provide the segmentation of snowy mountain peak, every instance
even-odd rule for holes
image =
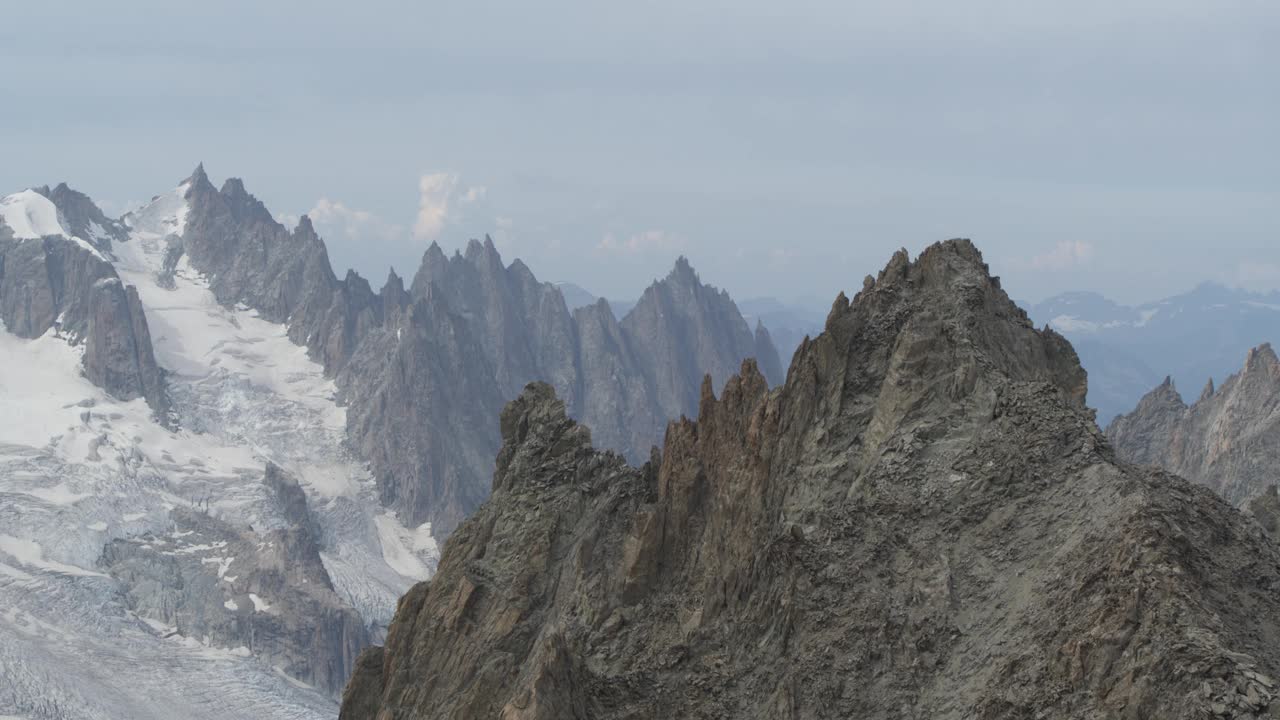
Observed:
[[[65,239],[88,251],[100,260],[105,260],[98,247],[81,237],[73,235],[68,229],[61,212],[53,201],[35,189],[29,189],[0,198],[0,224],[7,226],[15,238],[21,240],[29,240],[53,237]]]
[[[131,239],[128,249],[121,249],[118,253],[121,267],[131,270],[149,270],[155,272],[161,269],[168,238],[183,236],[190,207],[187,198],[192,184],[197,181],[192,177],[169,192],[156,196],[150,203],[124,216],[121,221],[128,228]]]
[[[29,189],[0,198],[0,217],[17,239],[37,239],[49,236],[69,236],[59,216],[57,208],[51,200],[33,189]]]

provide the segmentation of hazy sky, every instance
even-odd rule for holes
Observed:
[[[973,237],[1015,297],[1033,301],[1065,289],[1096,289],[1123,301],[1154,299],[1211,279],[1265,290],[1280,287],[1280,8],[1275,0],[855,2],[470,2],[127,2],[0,2],[0,190],[66,180],[114,211],[172,187],[201,159],[216,183],[236,175],[278,215],[313,214],[339,272],[351,264],[380,285],[389,263],[410,275],[431,238],[450,249],[490,232],[507,258],[523,257],[542,280],[572,280],[601,295],[632,297],[683,252],[707,280],[741,297],[830,298],[881,267],[893,250],[956,236]]]

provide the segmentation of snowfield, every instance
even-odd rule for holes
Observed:
[[[0,221],[9,226],[14,237],[22,240],[37,239],[50,236],[60,236],[81,246],[100,259],[105,259],[94,245],[81,238],[72,236],[66,229],[54,203],[36,191],[29,189],[0,199]],[[99,233],[95,240],[100,239],[106,233]]]
[[[166,369],[178,430],[169,430],[155,420],[144,400],[116,401],[81,375],[81,350],[53,333],[29,341],[0,330],[0,406],[10,410],[0,418],[0,712],[24,718],[331,718],[337,715],[336,701],[252,657],[246,648],[219,648],[129,611],[118,583],[99,568],[104,546],[114,539],[171,533],[170,509],[198,507],[235,526],[271,529],[286,525],[262,480],[265,463],[273,462],[299,478],[320,532],[321,556],[338,592],[376,632],[389,622],[400,594],[435,570],[439,552],[428,526],[407,529],[380,507],[371,474],[345,447],[345,410],[334,401],[335,386],[278,325],[264,321],[252,311],[220,307],[200,275],[181,262],[169,289],[156,280],[166,251],[186,221],[185,187],[180,187],[125,218],[132,238],[113,247],[118,274],[140,292],[160,366]],[[0,201],[6,225],[42,237],[59,219],[27,192]],[[175,538],[164,552],[194,554],[229,581],[236,577],[236,560],[211,546],[184,545]],[[253,612],[272,612],[272,598],[250,595]]]
[[[53,202],[33,190],[28,189],[0,199],[0,217],[18,239],[37,239],[45,236],[66,234],[58,215],[57,209]]]

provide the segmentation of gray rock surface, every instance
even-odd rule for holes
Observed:
[[[1215,489],[1231,503],[1241,507],[1280,480],[1280,362],[1269,343],[1250,350],[1242,369],[1216,388],[1211,378],[1194,404],[1187,406],[1170,378],[1147,394],[1131,413],[1117,417],[1106,430],[1109,439],[1121,456],[1132,462],[1158,466]]]
[[[494,717],[506,720],[565,718],[1255,718],[1275,715],[1280,661],[1280,551],[1259,526],[1206,489],[1160,471],[1118,461],[1084,405],[1086,378],[1070,345],[1052,330],[1039,331],[1007,297],[968,241],[950,241],[929,248],[913,263],[903,251],[851,301],[838,298],[821,335],[799,347],[784,386],[771,392],[754,362],[746,362],[717,398],[704,383],[698,418],[670,424],[662,453],[638,470],[613,453],[597,451],[550,386],[533,384],[501,413],[502,443],[489,500],[450,537],[436,575],[403,597],[384,649],[367,652],[345,694],[343,720]]]

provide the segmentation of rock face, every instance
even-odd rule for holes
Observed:
[[[147,323],[135,289],[125,287],[103,252],[109,252],[111,239],[120,236],[119,224],[106,219],[87,197],[62,184],[53,190],[41,188],[5,198],[4,204],[20,207],[20,214],[57,218],[48,224],[14,228],[0,220],[0,320],[7,331],[24,338],[36,338],[52,330],[84,348],[84,373],[89,380],[119,399],[145,398],[160,420],[168,422],[169,405],[162,371],[156,362]]]
[[[531,380],[549,381],[566,401],[570,414],[592,427],[598,442],[637,461],[646,457],[670,418],[696,413],[700,382],[705,372],[721,383],[745,357],[758,357],[771,383],[782,381],[777,352],[763,326],[753,334],[727,294],[704,284],[683,257],[668,277],[653,284],[629,315],[618,322],[604,301],[570,312],[558,287],[539,281],[519,259],[506,266],[491,240],[474,241],[450,258],[435,243],[427,250],[409,288],[393,271],[379,294],[354,271],[340,281],[331,271],[325,247],[305,216],[293,231],[283,228],[235,178],[215,189],[201,166],[187,182],[185,228],[168,264],[185,261],[207,278],[220,304],[254,307],[266,319],[287,324],[290,339],[306,347],[335,379],[348,406],[349,440],[371,464],[384,502],[410,525],[431,521],[436,536],[446,535],[487,497],[493,457],[501,443],[494,417]]]
[[[198,510],[181,509],[171,512],[172,530],[167,534],[147,534],[112,541],[105,549],[100,565],[122,584],[130,610],[172,628],[174,633],[221,647],[237,648],[328,694],[338,693],[351,673],[358,653],[370,643],[368,633],[358,614],[339,599],[321,560],[318,543],[303,493],[297,482],[275,466],[268,466],[264,481],[295,525],[261,532],[240,529]],[[217,557],[200,557],[211,549]]]
[[[708,381],[701,390],[699,418],[670,424],[663,451],[639,470],[599,450],[548,385],[532,384],[501,415],[502,440],[490,499],[450,537],[436,575],[403,597],[383,649],[366,651],[344,696],[343,720],[430,718],[936,718],[1259,717],[1278,711],[1280,551],[1259,527],[1201,486],[1117,460],[1084,405],[1086,378],[1070,345],[1052,330],[1038,331],[1000,288],[969,241],[950,241],[929,248],[913,263],[903,251],[851,301],[837,298],[821,335],[800,345],[784,386],[771,392],[756,363],[747,361],[716,398]]]
[[[1242,370],[1216,388],[1211,379],[1193,405],[1186,405],[1170,378],[1146,395],[1130,414],[1117,417],[1106,430],[1107,436],[1121,456],[1132,462],[1158,466],[1215,489],[1231,503],[1242,507],[1280,480],[1280,361],[1269,344],[1250,350]]]

